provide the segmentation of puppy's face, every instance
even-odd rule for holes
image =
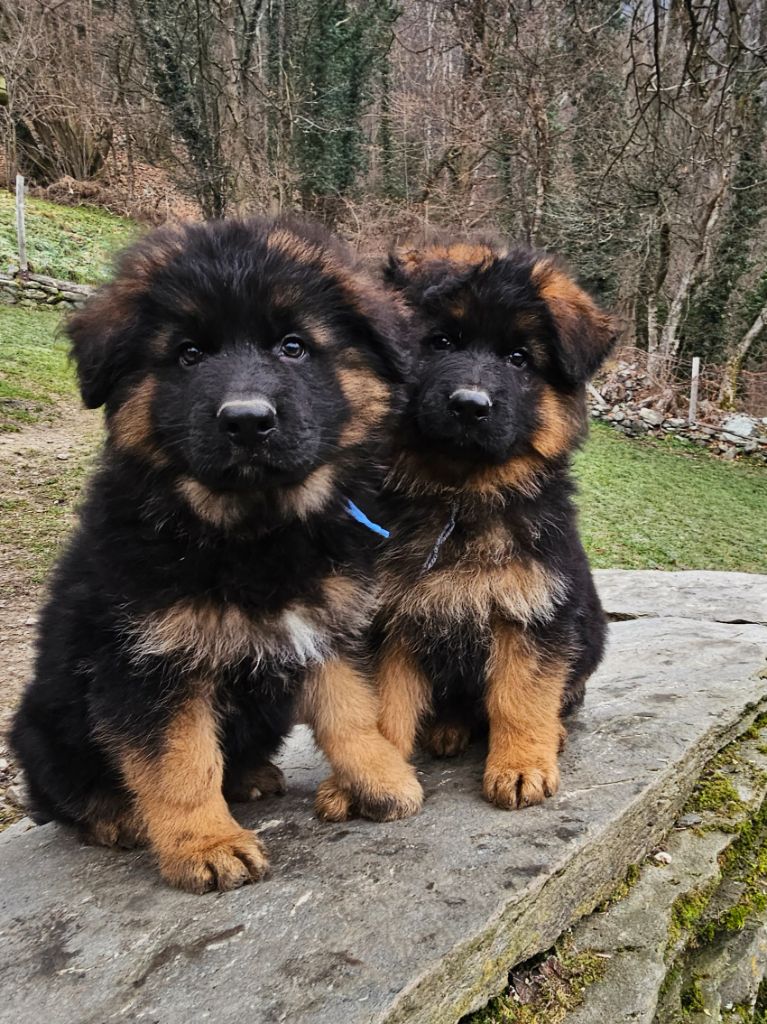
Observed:
[[[85,402],[91,407],[106,402],[112,438],[117,447],[168,466],[218,492],[298,483],[349,445],[367,440],[388,409],[391,385],[397,371],[386,300],[358,275],[328,239],[297,225],[227,222],[152,235],[126,254],[115,281],[69,323]]]
[[[547,458],[561,454],[578,440],[582,408],[582,386],[611,348],[614,333],[610,321],[585,294],[549,260],[522,249],[506,254],[484,245],[460,245],[405,252],[391,258],[387,278],[402,292],[416,315],[411,377],[411,397],[405,420],[406,444],[472,463],[501,464],[519,455],[535,452]]]

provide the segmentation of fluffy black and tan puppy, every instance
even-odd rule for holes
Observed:
[[[415,316],[410,396],[386,490],[385,519],[393,537],[382,553],[381,608],[377,618],[382,732],[409,758],[419,729],[426,746],[437,755],[457,754],[476,731],[490,730],[483,795],[499,807],[512,808],[538,803],[559,787],[558,754],[564,735],[561,716],[583,700],[585,681],[601,659],[605,632],[604,618],[577,530],[569,459],[586,430],[585,384],[614,344],[613,323],[552,259],[521,248],[507,251],[481,244],[426,248],[393,255],[387,271],[388,282],[405,298]]]
[[[376,701],[357,660],[358,639],[369,621],[374,534],[348,514],[348,499],[367,510],[380,427],[389,414],[398,374],[395,307],[320,230],[287,222],[223,222],[155,233],[124,254],[115,277],[68,324],[85,405],[106,406],[107,442],[74,537],[54,573],[50,597],[42,616],[35,675],[14,722],[12,743],[26,772],[35,817],[76,824],[96,843],[150,842],[166,880],[187,890],[228,889],[263,875],[268,863],[258,838],[235,822],[224,798],[248,799],[284,786],[272,759],[297,714],[302,714],[362,813],[384,820],[417,811],[422,795],[412,770],[376,727]]]

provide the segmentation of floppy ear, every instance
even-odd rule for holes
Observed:
[[[152,280],[181,249],[185,235],[177,229],[163,228],[148,235],[124,251],[119,258],[114,281],[100,288],[66,324],[66,331],[72,343],[71,353],[76,365],[82,399],[88,408],[95,408],[106,403],[120,379],[135,368],[141,355],[136,330],[139,324],[141,300],[146,294]]]
[[[78,311],[67,322],[66,331],[72,343],[71,354],[76,364],[79,386],[83,401],[87,408],[96,408],[106,403],[121,377],[131,368],[129,333],[133,317],[130,308],[126,308],[125,297],[120,295],[119,282],[102,288]]]
[[[616,326],[612,318],[598,307],[594,300],[558,267],[553,260],[546,258],[537,261],[532,268],[531,277],[540,297],[546,302],[557,331],[559,343],[557,357],[561,370],[573,383],[584,384],[590,379],[611,351],[616,341]]]

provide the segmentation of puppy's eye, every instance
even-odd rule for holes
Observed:
[[[507,362],[516,367],[520,367],[526,364],[528,360],[528,352],[524,349],[516,349],[507,356]]]
[[[307,347],[304,341],[298,335],[290,334],[283,338],[279,345],[278,353],[281,357],[292,360],[299,360],[303,358],[307,355]]]
[[[440,351],[449,350],[453,348],[453,342],[449,337],[443,334],[433,334],[428,340],[430,347],[435,350]]]
[[[201,361],[204,357],[204,352],[198,347],[192,344],[183,344],[178,351],[178,360],[181,365],[186,366],[191,366]]]

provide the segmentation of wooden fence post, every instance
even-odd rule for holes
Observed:
[[[700,361],[700,357],[693,357],[692,362],[692,372],[688,419],[690,424],[694,424],[696,419],[697,411],[698,393],[699,387]]]
[[[16,198],[15,202],[16,212],[16,224],[19,260],[19,274],[25,280],[29,274],[26,250],[25,211],[25,180],[23,175],[16,174]]]

